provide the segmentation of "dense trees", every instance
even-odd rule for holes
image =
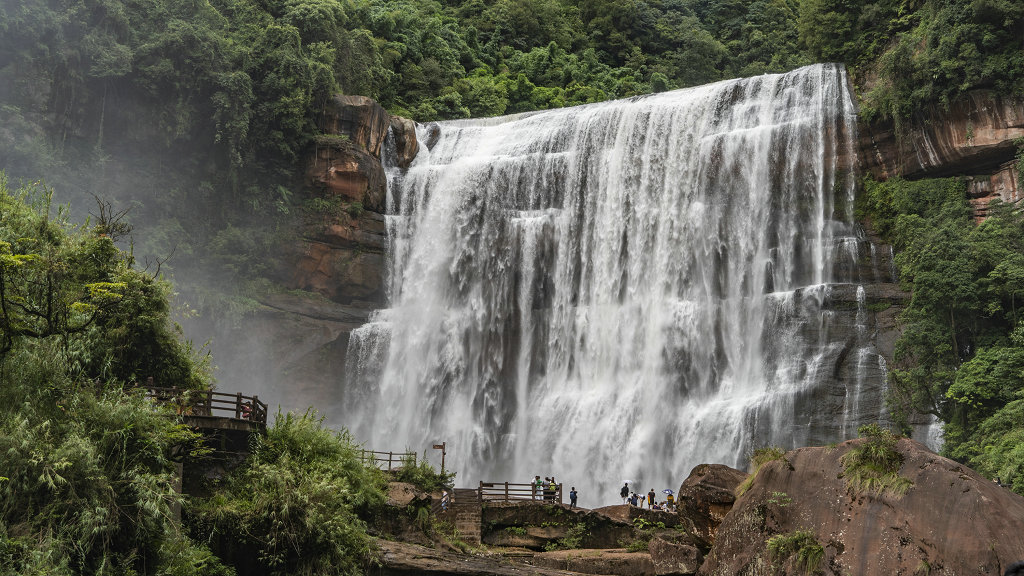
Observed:
[[[914,294],[902,317],[904,325],[891,375],[892,402],[897,418],[905,418],[913,411],[934,415],[944,423],[944,452],[989,476],[1002,478],[1020,493],[1024,493],[1024,454],[1017,443],[1024,435],[1024,422],[1019,417],[1024,397],[1024,329],[1018,309],[1024,287],[1024,215],[1011,206],[997,203],[990,208],[990,217],[979,225],[971,221],[963,183],[957,179],[906,181],[895,179],[882,183],[867,180],[862,201],[871,220],[896,245],[901,279]]]
[[[0,171],[0,435],[0,574],[224,576],[243,574],[359,574],[371,555],[364,519],[372,516],[384,501],[382,473],[364,466],[349,435],[326,430],[315,416],[282,415],[255,447],[253,457],[223,484],[212,483],[203,497],[185,498],[175,490],[175,459],[204,450],[198,433],[184,425],[172,409],[154,404],[131,385],[152,376],[159,385],[203,389],[211,384],[206,358],[193,355],[168,318],[168,284],[131,269],[131,256],[115,248],[109,234],[126,230],[114,219],[102,218],[96,226],[72,227],[61,213],[50,217],[50,194],[34,187],[10,192]],[[175,509],[185,505],[184,522],[175,520]]]

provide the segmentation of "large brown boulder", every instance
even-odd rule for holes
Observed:
[[[904,123],[909,127],[899,134],[893,121],[862,122],[859,129],[861,168],[881,180],[898,176],[910,178],[984,174],[990,172],[1013,157],[1016,151],[1015,139],[1024,136],[1024,99],[1004,97],[985,91],[974,91],[958,99],[948,107],[933,107],[919,112]]]
[[[743,472],[721,464],[700,464],[693,469],[688,477],[682,484],[677,495],[677,504],[680,516],[687,518],[692,522],[695,534],[712,544],[719,526],[732,508],[735,501],[735,491],[748,475]]]
[[[404,169],[408,167],[419,151],[419,146],[416,134],[415,122],[406,118],[396,117],[392,117],[391,122],[391,132],[394,139],[395,146],[396,160],[399,167]]]
[[[822,560],[817,568],[826,575],[889,576],[899,574],[999,574],[1009,564],[1024,557],[1024,499],[958,463],[932,453],[922,444],[902,438],[895,447],[905,459],[898,473],[913,483],[904,496],[866,493],[847,488],[840,457],[863,440],[850,440],[836,447],[804,448],[786,453],[784,461],[772,461],[761,468],[748,491],[738,499],[720,527],[713,547],[698,574],[706,575],[728,575],[762,573],[795,574],[800,571],[790,562],[768,555],[765,543],[773,536],[809,530],[822,548]]]

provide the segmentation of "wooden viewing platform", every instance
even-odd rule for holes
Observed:
[[[249,396],[238,393],[234,394],[205,390],[195,390],[149,386],[140,386],[146,390],[146,396],[153,399],[160,404],[171,404],[187,424],[200,428],[248,431],[264,431],[267,423],[268,410],[267,404],[259,400],[257,395]]]
[[[533,483],[526,484],[503,482],[499,483],[481,481],[478,490],[478,497],[480,502],[505,501],[534,501],[550,504],[563,504],[563,489],[562,484],[550,484],[548,490],[536,487]]]

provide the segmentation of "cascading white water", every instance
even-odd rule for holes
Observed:
[[[855,112],[842,67],[818,64],[783,75],[769,75],[617,101],[511,117],[451,122],[417,129],[422,149],[407,171],[389,168],[389,308],[352,333],[348,356],[344,424],[375,449],[421,450],[435,442],[448,441],[450,463],[464,486],[479,480],[525,482],[537,474],[577,485],[588,504],[613,501],[624,478],[640,481],[639,489],[677,487],[693,465],[707,461],[740,465],[754,446],[837,440],[855,422],[878,415],[852,414],[837,418],[814,413],[814,396],[835,383],[838,363],[854,358],[857,384],[838,405],[859,408],[864,365],[875,366],[873,387],[880,388],[877,353],[859,342],[849,355],[850,337],[836,334],[834,314],[823,306],[837,282],[855,282],[852,271],[837,279],[835,270],[854,270],[857,255],[853,214]]]

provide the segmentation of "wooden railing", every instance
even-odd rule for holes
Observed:
[[[148,391],[146,395],[160,403],[172,404],[179,414],[190,416],[207,416],[224,417],[254,422],[265,426],[267,421],[267,404],[259,400],[257,396],[246,396],[239,393],[234,394],[204,390],[193,390],[148,386],[142,386]]]
[[[398,453],[368,450],[361,450],[361,459],[364,464],[370,464],[382,470],[386,470],[390,471],[397,468],[401,468],[405,462],[410,461],[412,466],[417,466],[417,454],[413,452]]]
[[[543,485],[539,487],[533,484],[521,484],[505,482],[500,483],[480,481],[478,497],[481,502],[488,501],[535,501],[561,504],[563,500],[563,491],[562,484],[549,484],[548,490],[544,490]]]

